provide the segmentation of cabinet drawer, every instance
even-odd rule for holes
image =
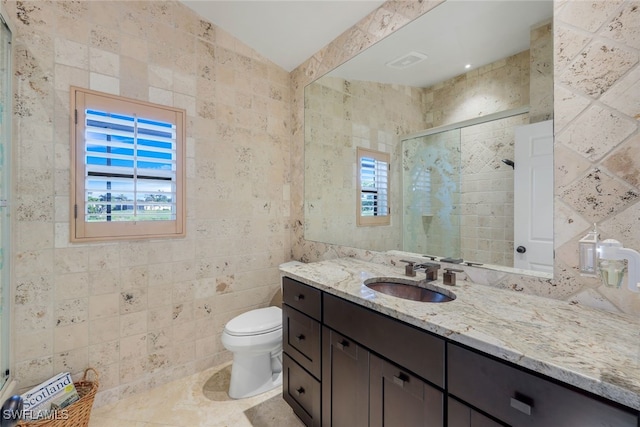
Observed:
[[[294,280],[287,277],[283,277],[283,302],[292,307],[317,320],[321,320],[321,298],[322,292],[319,290]]]
[[[448,393],[511,425],[522,427],[574,426],[585,427],[637,427],[638,419],[636,414],[614,405],[561,386],[553,382],[455,345],[448,344]]]
[[[288,356],[283,353],[283,398],[293,409],[297,416],[303,421],[306,426],[320,426],[320,402],[321,394],[320,383]]]
[[[320,360],[321,356],[321,326],[319,322],[305,315],[290,307],[283,305],[283,349],[286,353],[307,370],[319,379],[321,366]]]
[[[325,324],[366,347],[440,387],[444,387],[444,355],[445,345],[444,340],[419,329],[342,299],[325,293],[323,302],[324,306],[323,313]]]

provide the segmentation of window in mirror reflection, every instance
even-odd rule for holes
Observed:
[[[357,176],[357,226],[390,225],[389,191],[390,154],[386,153],[359,147],[357,149],[357,163],[359,170]]]

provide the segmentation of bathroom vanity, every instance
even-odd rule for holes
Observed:
[[[457,295],[453,301],[437,304],[404,300],[372,291],[363,284],[374,277],[405,280],[401,269],[352,259],[338,259],[310,264],[290,263],[283,265],[283,397],[307,426],[448,426],[452,427],[535,426],[596,426],[637,427],[640,404],[640,370],[638,357],[640,322],[634,319],[555,301],[467,283],[447,289]]]

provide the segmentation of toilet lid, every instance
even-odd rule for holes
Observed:
[[[240,336],[261,334],[271,332],[276,330],[282,328],[282,312],[280,307],[270,307],[252,310],[237,316],[228,322],[225,327],[225,332],[231,335]]]

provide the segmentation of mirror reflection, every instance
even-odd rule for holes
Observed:
[[[545,226],[517,226],[514,218],[515,138],[516,128],[552,119],[552,2],[447,1],[305,88],[305,239],[378,251],[394,249],[496,265],[549,272],[553,261],[536,259],[535,242],[515,242],[517,229],[536,230],[528,239],[541,240],[552,249],[551,220]],[[390,153],[390,224],[382,226],[358,226],[356,219],[357,178],[359,171],[356,152],[358,148]],[[551,189],[536,195],[537,206],[545,206],[541,217],[552,219],[552,179],[546,179]],[[532,244],[531,249],[522,254],[515,249]],[[537,171],[550,176],[553,171],[542,168]],[[504,112],[512,113],[497,119]]]

